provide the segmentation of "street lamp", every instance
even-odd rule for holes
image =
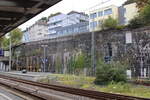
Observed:
[[[8,71],[11,71],[11,62],[12,60],[11,55],[12,57],[11,51],[12,53],[11,44],[12,46],[11,42],[11,38],[10,36],[9,47],[9,66]]]
[[[43,46],[44,52],[44,58],[43,62],[44,62],[43,72],[46,72],[46,47],[47,49],[48,45],[41,45],[42,48]]]
[[[19,63],[18,59],[21,52],[22,51],[16,51],[17,59],[17,71],[18,69],[18,63]]]
[[[95,38],[95,33],[94,30],[95,28],[93,27],[93,29],[92,29],[92,34],[91,34],[91,65],[93,70],[92,70],[93,71],[93,75],[95,75],[95,72],[96,72],[96,66],[95,66],[95,39],[94,39]],[[94,25],[93,25],[94,26]]]

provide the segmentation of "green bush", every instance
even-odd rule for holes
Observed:
[[[146,5],[145,6],[145,7],[140,10],[139,15],[135,17],[135,18],[130,21],[128,27],[130,28],[134,28],[132,29],[141,27],[145,26],[150,25],[150,5],[148,4]]]
[[[124,25],[119,25],[117,26],[116,27],[117,30],[121,30],[127,27]]]
[[[134,19],[130,20],[128,27],[132,29],[138,28],[144,26],[143,18],[139,16],[135,17]]]
[[[90,58],[88,55],[82,52],[81,53],[74,57],[71,57],[69,60],[67,64],[68,69],[68,73],[71,74],[77,74],[75,75],[83,74],[84,67],[85,68],[90,68],[91,67]]]
[[[147,5],[141,10],[140,15],[142,17],[143,21],[146,25],[150,25],[150,5]]]
[[[116,82],[126,82],[127,79],[126,74],[126,69],[122,64],[118,63],[104,64],[106,63],[100,62],[99,62],[97,66],[98,67],[97,70],[96,75],[95,84],[99,84],[102,85],[107,84],[113,81]]]
[[[110,16],[109,15],[108,19],[104,20],[104,22],[102,26],[104,29],[115,29],[118,24],[117,20],[113,18]]]

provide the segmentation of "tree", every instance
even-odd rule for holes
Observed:
[[[127,5],[135,2],[136,4],[136,0],[128,0],[122,5]]]
[[[1,37],[0,40],[0,49],[2,47],[2,43],[4,39],[4,37]]]
[[[21,43],[22,38],[23,34],[21,30],[18,28],[17,28],[13,30],[7,35],[9,36],[5,36],[2,38],[0,38],[0,44],[1,42],[0,47],[2,47],[6,49],[8,49],[10,43],[10,39],[11,39],[12,45],[16,45],[20,43]]]
[[[144,22],[145,22],[145,24],[149,25],[150,23],[150,5],[146,5],[141,11],[140,13],[140,17],[142,17]]]
[[[9,43],[10,39],[5,37],[4,37],[2,41],[2,46],[4,49],[8,49],[9,47]]]
[[[10,39],[11,37],[12,45],[15,45],[21,43],[22,38],[23,34],[21,30],[22,29],[17,28],[13,30],[12,30],[9,35]]]
[[[126,73],[126,69],[125,65],[121,64],[120,62],[116,63],[107,64],[103,62],[105,61],[99,60],[97,67],[96,77],[95,82],[97,84],[107,84],[113,81],[116,82],[126,82],[127,78]]]
[[[147,6],[145,5],[150,5],[150,0],[136,0],[137,8],[138,6],[139,10],[143,9],[143,7]]]
[[[47,18],[50,18],[58,15],[62,13],[60,12],[58,12],[54,14],[49,14],[51,15]]]
[[[46,20],[47,22],[47,17],[43,17],[39,20]]]
[[[150,16],[150,5],[149,4],[145,5],[139,12],[139,15],[135,17],[135,18],[131,20],[128,26],[130,27],[128,28],[138,28],[144,26],[150,25],[150,18],[149,20]]]
[[[138,28],[144,26],[144,20],[141,18],[143,17],[137,16],[136,17],[130,20],[129,23],[128,27],[132,29]]]
[[[113,18],[110,16],[109,15],[108,19],[104,20],[104,21],[103,25],[102,25],[105,30],[105,28],[108,29],[115,29],[116,28],[118,24],[117,20]]]
[[[147,5],[150,5],[150,0],[127,0],[123,5],[131,4],[132,3],[136,3],[139,10],[139,11],[144,7]]]
[[[86,68],[90,68],[91,66],[91,61],[89,60],[91,60],[89,56],[86,54],[82,52],[81,53],[75,56],[73,56],[69,59],[68,64],[68,72],[71,74],[75,72],[75,73],[79,75],[79,74],[83,73],[83,69]]]

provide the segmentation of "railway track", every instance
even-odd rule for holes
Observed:
[[[14,88],[21,91],[38,97],[44,100],[52,100],[52,96],[50,91],[48,90],[52,90],[65,93],[78,96],[89,98],[89,100],[91,99],[106,100],[150,100],[150,99],[146,98],[142,98],[138,97],[128,96],[117,94],[108,93],[95,91],[79,89],[75,88],[61,86],[46,84],[38,82],[36,82],[20,79],[15,78],[6,76],[4,75],[0,75],[0,84],[6,85],[12,88]],[[57,95],[55,99],[60,100],[58,99],[63,100],[67,100],[66,98],[59,96],[57,98]]]

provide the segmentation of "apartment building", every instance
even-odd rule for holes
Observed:
[[[48,31],[47,20],[43,19],[39,20],[34,24],[28,28],[22,33],[24,33],[23,38],[23,42],[28,42],[42,40],[48,38],[46,37],[48,33]]]
[[[31,41],[30,40],[28,27],[27,29],[23,31],[23,36],[22,41],[23,43]]]
[[[118,20],[118,24],[121,25],[125,25],[129,24],[129,21],[135,17],[137,14],[138,16],[138,8],[136,7],[136,3],[132,3],[124,5],[123,5],[119,7],[115,6],[116,5],[111,5],[107,7],[104,7],[97,9],[94,10],[89,12],[90,19],[89,20],[89,24],[90,22],[89,27],[90,31],[94,31],[92,30],[96,31],[101,30],[101,26],[104,20],[108,18],[110,15],[113,18]]]
[[[29,28],[29,33],[30,41],[36,41],[40,40],[45,39],[45,37],[48,33],[47,21],[45,20],[40,20],[38,21],[33,25],[30,27]]]
[[[124,6],[119,7],[119,24],[121,25],[125,25],[129,24],[129,21],[134,18],[134,17],[138,15],[138,8],[136,7],[136,3],[129,3],[131,4],[122,5]]]
[[[74,11],[71,11],[71,12],[67,14],[63,14],[61,13],[52,17],[49,18],[48,23],[49,38],[54,38],[59,36],[66,35],[74,33],[87,32],[89,23],[89,19],[87,14],[86,16],[86,14]],[[85,27],[87,28],[82,28]]]
[[[109,6],[97,9],[94,10],[89,12],[90,19],[89,22],[90,23],[89,26],[90,31],[92,31],[95,30],[93,31],[101,30],[101,25],[105,19],[106,19],[110,16],[113,18],[118,20],[119,15],[118,11],[118,7],[114,5],[111,5]]]

